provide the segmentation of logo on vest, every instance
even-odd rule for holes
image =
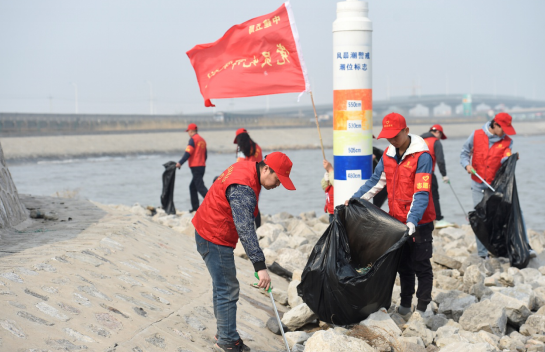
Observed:
[[[424,176],[421,178],[425,181],[428,181],[429,180],[429,176]]]
[[[227,170],[227,175],[226,173],[225,177],[222,177],[224,173],[223,172],[221,176],[220,176],[222,184],[223,183],[224,183],[231,174],[233,170],[233,166],[230,166]]]
[[[408,161],[404,166],[404,167],[409,168],[411,168],[410,163],[410,161]]]
[[[502,148],[502,144],[500,143],[498,146],[498,148]]]

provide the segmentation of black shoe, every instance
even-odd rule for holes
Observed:
[[[214,346],[216,351],[238,352],[249,352],[252,350],[248,346],[244,344],[242,339],[239,339],[239,340],[233,343],[226,344],[222,344],[216,343]]]
[[[190,209],[189,212],[190,213],[196,212],[198,210],[196,209]]]

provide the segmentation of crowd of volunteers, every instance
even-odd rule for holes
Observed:
[[[207,156],[206,141],[199,135],[197,125],[191,123],[186,130],[190,138],[184,154],[176,166],[180,168],[187,160],[193,176],[190,186],[191,212],[196,212],[193,219],[197,249],[204,261],[212,279],[214,314],[217,320],[216,349],[220,351],[250,351],[239,336],[236,327],[236,314],[239,291],[234,255],[234,249],[239,239],[259,278],[258,287],[268,289],[271,281],[256,233],[261,221],[258,205],[261,189],[272,190],[280,185],[289,190],[295,190],[290,174],[293,165],[288,156],[280,152],[273,152],[263,157],[262,149],[251,137],[244,127],[235,132],[236,161],[217,177],[208,190],[203,181]],[[400,304],[396,309],[402,316],[411,313],[416,281],[418,277],[416,310],[424,313],[432,299],[433,274],[431,262],[434,229],[451,225],[444,218],[441,208],[435,169],[437,164],[443,182],[449,183],[442,143],[447,137],[441,125],[436,124],[420,136],[411,133],[404,117],[397,113],[390,113],[384,117],[378,139],[385,138],[390,144],[384,151],[373,147],[373,175],[367,182],[353,193],[352,197],[372,201],[379,207],[388,199],[389,214],[406,225],[409,238],[404,244],[398,269],[401,287]],[[471,176],[471,189],[474,206],[481,202],[486,185],[476,174],[491,184],[501,164],[511,155],[513,140],[508,136],[516,134],[510,114],[500,112],[494,118],[472,133],[462,147],[460,162]],[[334,165],[323,159],[324,174],[321,183],[326,198],[324,212],[329,214],[330,223],[334,220]],[[478,255],[486,259],[489,252],[476,237]],[[200,206],[198,193],[204,198]],[[536,255],[531,249],[531,257]]]

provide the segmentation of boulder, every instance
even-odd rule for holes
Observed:
[[[447,227],[442,229],[438,231],[439,236],[447,237],[451,240],[457,240],[462,239],[465,235],[465,230],[460,228],[451,227]]]
[[[284,306],[288,304],[288,297],[286,291],[284,291],[275,287],[274,286],[271,292],[275,301]]]
[[[327,330],[321,330],[314,333],[312,337],[307,340],[305,347],[305,352],[351,352],[355,351],[362,352],[375,352],[375,349],[361,339],[351,337],[344,335],[338,334],[331,329]]]
[[[439,306],[438,313],[443,314],[448,318],[458,321],[461,316],[468,307],[477,302],[476,298],[461,291],[454,290],[446,293],[441,293],[436,296],[435,301]]]
[[[525,351],[525,344],[519,340],[510,338],[509,336],[502,336],[498,345],[498,346],[500,350],[517,351]]]
[[[493,291],[488,287],[483,284],[485,283],[480,283],[482,284],[477,284],[472,286],[470,290],[469,294],[473,295],[479,300],[481,300],[486,297],[490,297],[493,293]]]
[[[525,284],[521,284],[511,288],[504,288],[499,291],[503,294],[509,296],[521,301],[529,310],[535,309],[535,295],[532,286]]]
[[[297,344],[303,344],[313,335],[302,331],[297,331],[293,332],[286,332],[285,335],[287,341],[290,348],[292,348]]]
[[[300,281],[296,280],[292,280],[289,284],[287,293],[288,303],[291,307],[295,307],[301,304],[302,303],[304,303],[302,298],[298,295],[297,291],[297,287],[300,283]]]
[[[300,216],[302,220],[306,221],[317,218],[316,217],[316,212],[314,211],[311,211],[307,212],[303,212],[298,216]]]
[[[380,308],[377,312],[373,313],[366,319],[360,322],[360,324],[371,328],[375,327],[381,330],[385,331],[389,334],[393,336],[400,336],[402,332],[400,329],[392,319],[384,308]]]
[[[451,320],[452,324],[447,324],[439,328],[436,332],[434,341],[437,346],[441,348],[454,343],[461,342],[468,342],[459,335],[461,329],[460,325]]]
[[[436,288],[440,288],[446,290],[458,290],[462,288],[462,282],[458,278],[454,278],[450,276],[439,274],[438,274],[434,276]]]
[[[440,254],[436,254],[434,253],[432,258],[433,262],[447,267],[453,269],[458,269],[462,266],[460,262],[445,255]]]
[[[284,248],[280,253],[280,250],[276,261],[283,267],[288,270],[292,272],[295,270],[304,268],[308,260],[308,258],[302,253],[296,249]]]
[[[293,271],[291,280],[294,280],[301,281],[302,277],[302,273],[303,271],[299,269]]]
[[[528,308],[523,301],[503,294],[499,292],[495,292],[492,296],[490,300],[497,303],[505,308],[508,321],[511,324],[518,327],[523,324],[526,320],[531,314],[530,310]]]
[[[538,287],[533,290],[534,296],[534,309],[539,309],[544,306],[545,306],[545,287]]]
[[[268,266],[268,270],[277,275],[283,277],[288,280],[291,280],[293,273],[280,265],[276,262],[273,262],[272,264]]]
[[[541,335],[545,334],[545,315],[539,314],[543,307],[538,312],[528,317],[526,321],[520,328],[520,333],[526,336],[529,336],[537,334],[541,334]]]
[[[485,276],[479,269],[477,265],[472,265],[466,268],[463,278],[463,291],[469,294],[471,289],[474,285],[478,284],[482,284],[484,282]]]
[[[302,303],[289,311],[285,313],[281,321],[284,324],[291,330],[295,330],[310,322],[314,321],[317,317],[315,313],[304,303]]]
[[[542,275],[538,269],[532,268],[525,268],[520,270],[520,274],[524,277],[524,283],[529,284],[531,284],[535,282],[538,282]]]
[[[484,343],[472,344],[468,342],[457,342],[444,347],[439,350],[441,352],[458,352],[462,351],[467,352],[497,352],[496,348],[488,343]]]
[[[405,326],[405,329],[402,334],[403,337],[420,337],[426,346],[430,345],[433,341],[434,337],[433,333],[428,329],[427,329],[425,321],[422,317],[418,312],[414,312],[410,318]]]
[[[287,248],[291,247],[289,245],[290,239],[288,235],[284,233],[283,233],[278,236],[276,240],[270,244],[269,244],[268,248],[274,251],[278,251],[281,249]]]
[[[293,218],[293,215],[290,214],[286,212],[282,212],[277,214],[272,215],[271,220],[273,223],[277,223],[281,221]]]
[[[482,330],[476,333],[463,330],[460,330],[459,334],[465,341],[476,344],[485,342],[491,345],[497,349],[500,341],[500,337],[490,333]]]
[[[498,303],[489,300],[485,300],[478,303],[476,303],[468,307],[463,313],[459,320],[459,322],[463,329],[468,331],[475,332],[482,330],[489,332],[498,336],[503,336],[506,330],[507,320],[506,309]]]
[[[302,246],[309,243],[309,241],[307,238],[299,236],[291,236],[289,239],[289,246],[292,248],[297,249]]]
[[[310,236],[312,237],[316,236],[316,234],[307,224],[302,221],[300,221],[297,225],[293,226],[290,230],[288,227],[288,230],[292,236],[297,236],[306,237]]]
[[[272,239],[271,240],[271,241],[275,241],[279,235],[283,232],[284,232],[284,228],[283,226],[279,224],[269,223],[265,223],[260,226],[256,231],[256,233],[259,239],[268,238]]]

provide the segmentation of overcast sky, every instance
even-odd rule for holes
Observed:
[[[193,69],[185,52],[197,44],[213,42],[221,37],[230,26],[273,11],[283,3],[279,0],[208,0],[204,1],[168,0],[0,0],[0,112],[39,112],[72,113],[75,109],[75,84],[78,89],[79,113],[149,113],[150,82],[153,89],[155,112],[161,114],[211,112],[210,108],[204,108]],[[500,1],[496,0],[369,0],[369,16],[373,23],[373,95],[375,100],[386,99],[388,82],[391,96],[411,95],[415,85],[420,87],[421,94],[446,94],[447,84],[449,93],[497,93],[545,100],[545,20],[545,0]],[[332,103],[332,23],[336,17],[336,0],[292,0],[292,5],[301,39],[303,55],[307,65],[316,104]],[[266,97],[213,100],[220,111],[266,108]],[[270,95],[270,107],[297,105],[297,94]],[[310,105],[310,98],[306,95],[299,104]]]

